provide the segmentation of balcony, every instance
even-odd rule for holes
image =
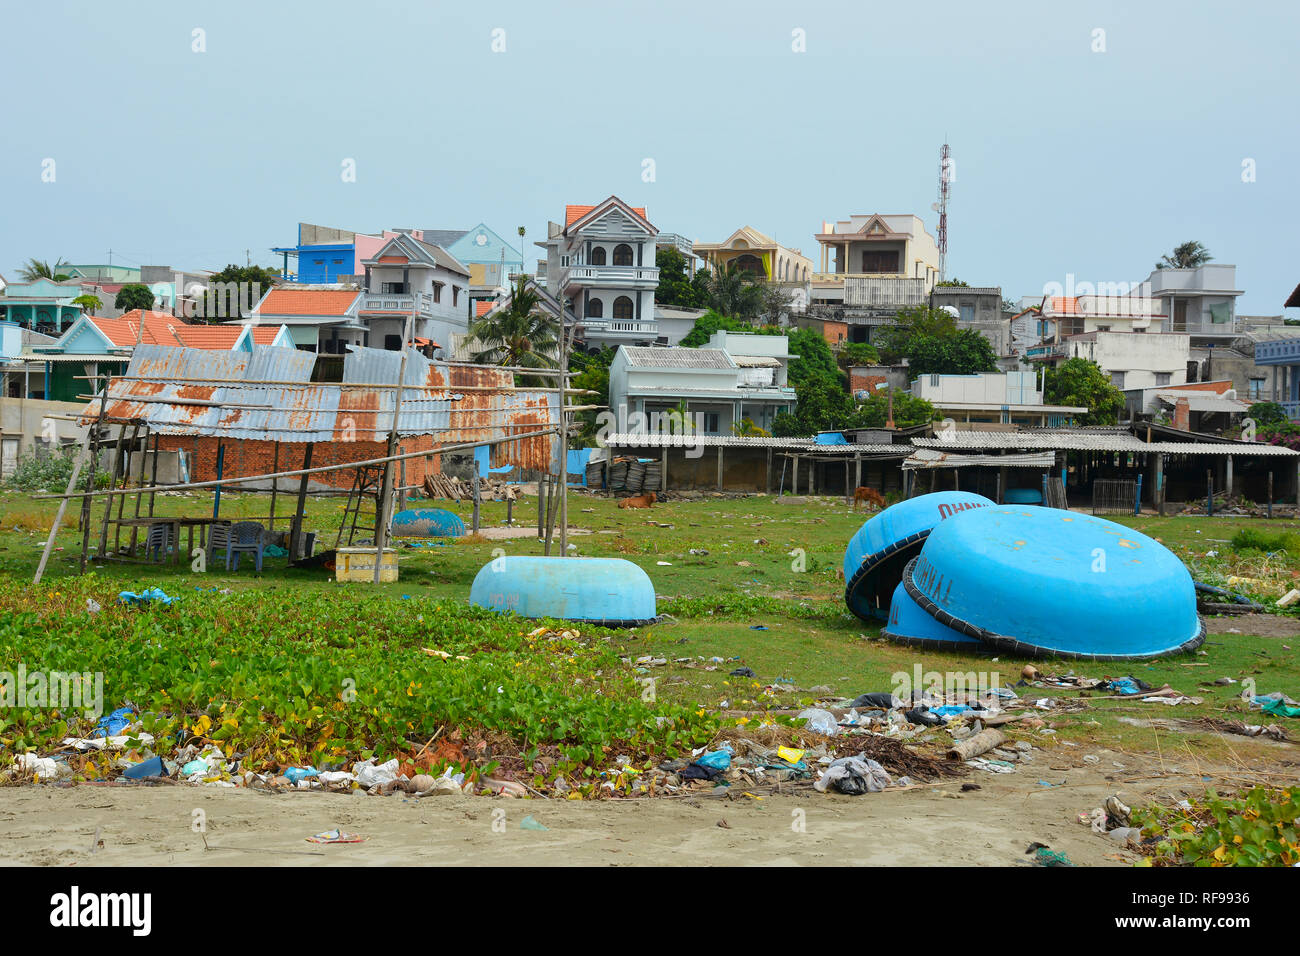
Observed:
[[[582,287],[611,287],[654,288],[658,286],[659,272],[658,267],[577,265],[569,267],[562,276],[562,285],[576,285]]]
[[[829,273],[819,273],[812,276],[813,283],[834,283],[843,285],[843,303],[845,307],[855,308],[895,309],[926,304],[929,290],[926,279],[884,275]]]
[[[1165,332],[1182,333],[1199,336],[1218,336],[1231,337],[1241,334],[1243,327],[1242,322],[1234,316],[1231,320],[1221,323],[1216,323],[1208,321],[1178,321],[1174,319],[1166,319],[1162,324],[1161,330]]]
[[[424,292],[415,293],[364,293],[359,308],[359,313],[375,313],[426,316],[433,316],[435,303],[432,294]]]
[[[659,333],[659,324],[655,321],[617,320],[611,319],[589,319],[581,321],[580,326],[588,337],[634,337],[638,338],[657,337]]]

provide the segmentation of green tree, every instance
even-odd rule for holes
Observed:
[[[880,363],[880,357],[876,347],[868,343],[847,343],[839,351],[836,356],[839,365],[844,368],[876,365]]]
[[[99,311],[102,307],[102,301],[97,295],[91,294],[84,294],[76,297],[72,300],[72,304],[76,305],[81,307],[83,314],[88,315],[93,315]]]
[[[1154,268],[1158,270],[1168,268],[1196,268],[1209,262],[1213,259],[1206,247],[1200,241],[1187,241],[1176,246],[1171,254],[1163,255]]]
[[[824,381],[843,391],[842,376],[830,347],[821,333],[813,328],[791,328],[780,330],[787,334],[789,353],[799,358],[789,362],[788,383],[797,390],[806,383],[813,380]]]
[[[950,287],[969,288],[969,284],[967,282],[957,279],[951,279],[935,283],[936,287]]]
[[[659,282],[655,294],[655,301],[660,304],[675,306],[681,308],[700,308],[705,305],[707,296],[703,281],[697,283],[694,277],[688,276],[688,263],[686,257],[674,246],[664,246],[656,250],[656,265],[659,270]]]
[[[591,391],[596,394],[579,396],[575,404],[609,406],[609,375],[610,365],[615,354],[615,349],[606,347],[594,354],[573,351],[570,357],[569,369],[576,374],[569,380],[573,388]],[[595,443],[598,409],[574,413],[575,420],[583,425],[576,447],[587,447]]]
[[[860,405],[849,427],[874,428],[885,427],[889,417],[889,394],[893,391],[893,418],[897,428],[909,428],[939,419],[941,415],[929,401],[895,389],[883,389],[872,392]]]
[[[233,263],[210,276],[208,289],[201,297],[194,309],[194,319],[216,323],[245,317],[244,303],[248,303],[251,309],[279,280],[279,273],[272,269],[254,265],[238,266]]]
[[[124,311],[130,311],[136,309],[153,310],[155,302],[155,294],[149,286],[139,283],[129,283],[123,285],[115,296],[114,308]]]
[[[747,272],[736,268],[729,262],[712,271],[707,281],[708,297],[707,306],[728,317],[744,320],[754,320],[760,313],[764,303],[763,287]]]
[[[470,328],[470,335],[484,347],[470,358],[476,363],[533,368],[556,368],[559,347],[559,326],[555,320],[539,308],[540,297],[527,287],[525,277],[518,278],[508,303],[477,320]]]
[[[1044,398],[1048,404],[1085,407],[1090,411],[1079,418],[1079,423],[1085,425],[1099,425],[1116,424],[1125,406],[1125,397],[1112,383],[1097,363],[1083,358],[1072,358],[1045,372]]]
[[[1256,402],[1251,405],[1247,414],[1255,421],[1257,427],[1261,428],[1289,421],[1285,410],[1281,404],[1269,401]]]
[[[729,317],[714,310],[710,309],[696,319],[691,331],[680,341],[679,346],[697,348],[706,344],[714,333],[718,331],[754,332],[758,331],[747,323]]]
[[[847,427],[855,414],[854,402],[835,380],[818,376],[805,381],[797,390],[797,404],[793,413],[780,413],[773,419],[772,434],[777,437],[807,437],[822,431]]]
[[[888,364],[896,364],[909,354],[914,340],[927,337],[942,338],[955,335],[957,331],[956,319],[944,309],[932,309],[924,306],[899,309],[895,325],[882,327],[875,334],[874,341],[882,361]]]
[[[20,278],[28,282],[34,281],[38,279],[48,279],[54,281],[64,281],[71,277],[60,271],[70,264],[61,258],[51,265],[48,261],[30,258],[18,271]]]
[[[909,355],[909,376],[913,379],[924,374],[948,374],[963,375],[995,371],[997,367],[997,358],[989,341],[978,331],[971,329],[963,329],[950,336],[922,336],[913,339],[910,344]]]

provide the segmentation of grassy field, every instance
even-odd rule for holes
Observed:
[[[760,709],[799,706],[823,686],[845,696],[890,689],[899,671],[994,671],[1005,686],[1017,682],[1026,660],[959,657],[896,646],[878,638],[877,629],[844,610],[841,565],[845,544],[864,519],[837,499],[720,498],[668,501],[648,510],[619,511],[609,498],[574,493],[570,500],[571,554],[623,557],[645,568],[670,619],[656,626],[612,634],[611,645],[631,657],[667,658],[669,664],[648,669],[666,700],[704,708]],[[1279,690],[1300,697],[1300,671],[1292,638],[1241,633],[1238,618],[1210,618],[1210,638],[1199,655],[1124,665],[1035,661],[1041,672],[1138,677],[1155,686],[1166,683],[1205,702],[1174,707],[1121,701],[1098,702],[1082,713],[1054,718],[1061,738],[1125,750],[1185,750],[1201,759],[1248,760],[1254,752],[1275,760],[1279,752],[1247,739],[1188,731],[1171,741],[1166,733],[1121,722],[1119,718],[1239,718],[1246,715],[1235,686],[1199,687],[1220,677],[1253,678],[1261,694]],[[234,575],[219,565],[199,574],[176,566],[94,562],[91,584],[107,593],[156,586],[185,599],[210,589],[259,590],[273,596],[267,614],[283,615],[296,603],[346,598],[360,607],[373,605],[399,626],[430,603],[465,604],[473,577],[501,548],[508,554],[541,554],[543,546],[532,537],[504,540],[472,536],[434,547],[401,549],[399,583],[336,585],[329,573],[288,569],[286,559],[268,558],[260,576],[247,560]],[[1119,519],[1172,547],[1200,579],[1231,587],[1271,603],[1300,579],[1300,550],[1233,549],[1230,541],[1242,529],[1300,537],[1300,523],[1278,520],[1145,516]],[[30,582],[55,504],[8,491],[0,496],[0,575],[15,583]],[[41,592],[56,592],[74,576],[81,535],[65,526]],[[306,527],[331,545],[341,517],[343,498],[311,498]],[[177,494],[158,498],[158,514],[210,515],[210,496]],[[266,496],[225,494],[221,513],[231,517],[266,514]],[[530,498],[514,505],[517,525],[536,528],[536,501]],[[483,508],[483,527],[502,527],[506,505],[488,501]],[[757,672],[757,680],[729,678],[728,671],[743,664]],[[455,510],[469,523],[470,505],[440,502],[426,504]],[[1035,697],[1062,693],[1031,690]]]

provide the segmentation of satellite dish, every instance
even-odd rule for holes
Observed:
[[[938,308],[947,313],[956,319],[960,319],[960,312],[958,308],[950,305],[943,305]]]
[[[936,203],[932,203],[930,208],[934,211],[938,212],[940,209],[939,203],[935,202]]]

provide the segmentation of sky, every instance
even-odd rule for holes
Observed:
[[[935,234],[940,146],[949,142],[955,164],[949,212],[949,278],[1002,287],[1007,298],[1041,294],[1047,284],[1137,282],[1180,241],[1201,240],[1219,262],[1237,265],[1238,313],[1276,315],[1300,278],[1296,239],[1300,216],[1300,67],[1290,48],[1300,28],[1300,3],[907,3],[734,0],[419,2],[44,2],[7,8],[0,83],[5,95],[0,171],[0,273],[11,280],[27,258],[122,264],[217,270],[230,262],[279,265],[270,247],[294,244],[299,220],[369,233],[396,227],[467,229],[482,221],[509,239],[524,225],[530,264],[541,253],[533,244],[568,203],[593,204],[612,194],[646,210],[657,229],[715,242],[747,224],[821,262],[814,235],[824,222],[861,214],[916,213]]]

